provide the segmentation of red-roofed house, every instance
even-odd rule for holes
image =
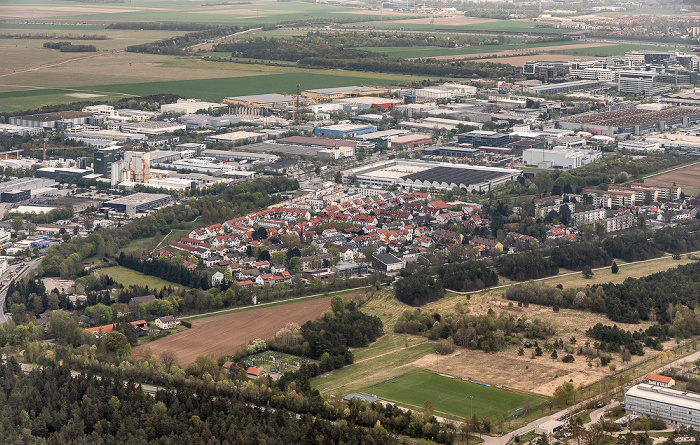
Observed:
[[[657,386],[669,388],[675,386],[675,381],[673,378],[661,375],[651,373],[647,373],[645,377],[647,383]]]
[[[449,206],[444,202],[440,200],[438,201],[433,201],[428,203],[428,206],[434,208],[434,209],[443,210],[448,208]]]

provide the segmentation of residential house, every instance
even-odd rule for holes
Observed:
[[[166,330],[174,328],[181,324],[180,320],[171,315],[163,316],[156,319],[155,322],[156,325],[159,329]]]

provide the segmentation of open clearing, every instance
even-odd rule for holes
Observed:
[[[484,386],[454,378],[437,375],[426,371],[413,370],[396,377],[382,382],[362,390],[362,392],[371,394],[404,407],[416,409],[422,409],[425,402],[429,400],[433,403],[435,414],[458,417],[462,419],[471,416],[472,413],[480,417],[487,417],[496,421],[501,414],[505,418],[515,416],[526,400],[534,407],[542,403],[543,399],[514,391],[509,391],[491,386]]]
[[[343,391],[348,392],[371,385],[372,377],[384,380],[398,375],[413,367],[449,374],[461,378],[469,378],[492,384],[500,384],[523,391],[551,396],[556,387],[572,379],[576,385],[593,383],[609,374],[609,369],[600,365],[598,361],[592,361],[590,367],[583,356],[575,355],[574,363],[567,364],[546,355],[532,358],[533,349],[526,349],[523,356],[517,356],[517,348],[509,348],[494,354],[458,348],[452,355],[436,357],[431,343],[424,337],[393,333],[394,323],[403,312],[417,310],[396,300],[390,290],[384,288],[362,307],[363,312],[380,317],[387,334],[365,350],[358,350],[354,353],[360,362],[313,380],[313,386],[323,392]],[[420,307],[421,311],[429,313],[437,312],[443,315],[454,313],[456,304],[460,303],[467,314],[484,314],[491,308],[497,313],[551,322],[556,332],[554,339],[562,338],[568,345],[570,337],[575,337],[578,345],[583,345],[587,339],[585,331],[597,323],[614,324],[605,315],[568,309],[562,309],[556,313],[549,307],[531,304],[526,309],[503,298],[504,288],[480,291],[467,295],[448,292],[444,299]],[[561,284],[566,288],[578,288],[605,282],[620,283],[629,277],[637,278],[692,262],[685,256],[679,261],[667,256],[656,260],[628,264],[618,260],[619,274],[612,274],[609,267],[595,270],[593,278],[585,280],[581,273],[563,270],[560,275],[542,280],[543,284],[552,285]],[[615,323],[625,330],[645,329],[651,322],[637,324]],[[659,353],[647,348],[645,357],[633,356],[631,365]],[[614,354],[614,364],[620,369],[623,365],[620,354]],[[565,354],[560,350],[560,358]]]
[[[135,348],[133,353],[138,353],[142,349],[149,348],[154,354],[158,355],[165,351],[172,351],[176,354],[178,363],[182,366],[186,366],[193,362],[198,355],[212,354],[217,357],[238,352],[244,348],[253,340],[259,338],[267,339],[273,336],[285,325],[292,322],[302,324],[317,317],[330,308],[330,297],[316,299],[273,306],[191,320],[192,328],[180,333]]]
[[[146,275],[136,271],[120,266],[115,266],[101,269],[95,272],[102,275],[107,275],[119,283],[127,287],[131,285],[143,286],[147,286],[151,289],[156,290],[168,286],[179,287],[180,285],[162,279],[154,276]]]

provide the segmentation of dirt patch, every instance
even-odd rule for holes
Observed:
[[[186,366],[192,363],[198,355],[212,354],[216,357],[234,353],[245,347],[251,341],[257,338],[267,339],[273,336],[286,324],[292,322],[302,324],[317,317],[330,308],[331,296],[307,301],[296,302],[269,307],[264,307],[236,313],[226,314],[192,320],[192,329],[134,348],[134,355],[138,354],[144,349],[149,348],[154,354],[159,355],[165,351],[172,351],[176,354],[178,363],[182,366]]]
[[[524,391],[529,391],[548,396],[552,395],[557,386],[572,380],[576,387],[580,384],[587,385],[599,380],[610,373],[610,368],[602,366],[595,359],[589,367],[585,356],[574,353],[575,362],[567,364],[560,360],[567,353],[563,350],[558,351],[559,358],[554,360],[546,350],[542,356],[532,358],[533,348],[524,349],[524,356],[517,356],[517,346],[494,353],[489,353],[458,348],[452,355],[439,357],[439,372],[462,378],[468,378],[492,384],[498,384]],[[555,330],[555,336],[548,341],[561,338],[566,345],[571,345],[570,338],[576,337],[575,350],[579,346],[584,346],[586,341],[595,342],[585,335],[586,330],[599,322],[608,325],[616,324],[622,329],[633,331],[646,329],[653,322],[644,322],[637,324],[613,323],[603,315],[569,309],[562,309],[556,313],[549,307],[530,304],[528,308],[508,305],[512,302],[488,293],[471,295],[470,300],[463,302],[471,314],[484,314],[491,308],[497,314],[510,315],[551,322]],[[430,354],[412,363],[415,366],[437,372],[438,361],[435,354]],[[424,308],[427,310],[444,313],[453,309],[454,303],[441,301]],[[645,347],[645,356],[633,356],[631,363],[636,363],[659,353]],[[620,354],[613,354],[613,363],[618,369],[629,364],[622,362]],[[544,345],[544,341],[539,340],[540,345]],[[672,347],[671,342],[664,347]]]
[[[68,93],[70,94],[66,94],[66,96],[78,98],[90,98],[103,97],[105,96],[100,94],[84,93]]]
[[[60,292],[72,292],[72,288],[76,282],[73,280],[65,280],[59,278],[47,277],[42,279],[42,281],[45,287],[49,292],[55,289],[59,289]]]
[[[700,187],[700,164],[698,164],[666,173],[650,178],[650,182],[662,182],[672,184],[686,185],[693,187]]]

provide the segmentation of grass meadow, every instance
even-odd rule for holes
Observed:
[[[435,414],[463,419],[473,414],[479,417],[486,417],[496,421],[501,415],[505,418],[514,417],[521,412],[523,404],[528,400],[531,406],[535,407],[543,402],[545,399],[515,391],[509,391],[491,386],[485,386],[455,378],[451,378],[435,374],[428,371],[413,370],[406,373],[365,388],[361,392],[374,395],[387,401],[392,402],[404,407],[415,409],[422,409],[426,401],[430,401],[433,405]]]
[[[97,273],[103,275],[107,275],[119,283],[127,287],[131,285],[143,286],[147,286],[151,289],[156,290],[168,286],[179,287],[180,285],[164,280],[154,276],[146,275],[130,269],[119,266],[114,266],[99,270]]]

